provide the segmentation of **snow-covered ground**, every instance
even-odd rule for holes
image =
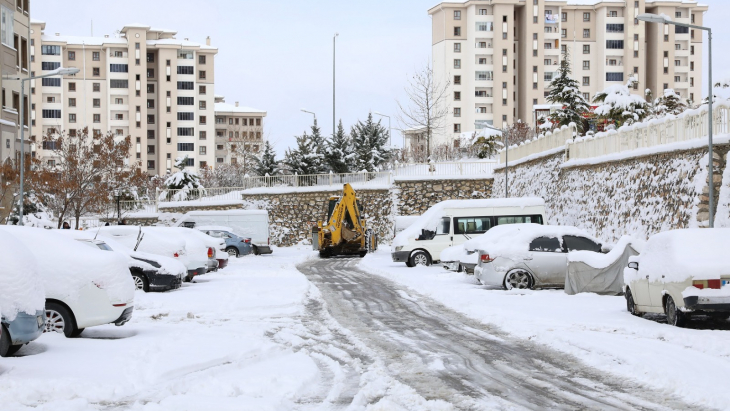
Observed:
[[[392,263],[389,249],[384,248],[364,258],[361,267],[408,287],[474,319],[501,327],[504,331],[576,356],[585,363],[602,371],[640,382],[664,392],[677,395],[689,402],[719,409],[730,409],[730,391],[728,387],[730,372],[730,323],[701,322],[692,329],[675,328],[661,322],[662,317],[640,318],[628,314],[624,297],[589,294],[567,295],[561,290],[519,290],[505,291],[478,285],[472,275],[449,272],[439,266],[408,268],[402,263]]]

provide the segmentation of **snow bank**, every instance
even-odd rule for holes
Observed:
[[[611,250],[608,254],[603,254],[590,251],[573,251],[568,253],[568,262],[581,262],[594,268],[601,269],[608,267],[621,257],[626,247],[630,245],[637,251],[641,253],[646,243],[645,241],[628,236],[622,236],[616,245],[612,246]]]
[[[408,245],[409,240],[417,238],[423,229],[430,229],[434,232],[439,220],[443,217],[445,209],[482,208],[507,207],[517,207],[544,206],[545,202],[541,198],[531,197],[523,198],[489,199],[453,200],[447,200],[436,204],[430,208],[421,216],[408,227],[399,233],[393,240],[393,247]]]
[[[66,299],[74,299],[78,297],[79,290],[92,282],[106,291],[111,301],[127,302],[133,300],[135,287],[129,272],[127,262],[124,256],[100,250],[95,250],[54,231],[34,228],[13,226],[2,226],[0,230],[15,238],[15,242],[23,245],[29,249],[32,255],[32,259],[36,261],[42,284],[47,293]]]
[[[5,320],[10,321],[14,320],[18,312],[23,312],[34,315],[39,310],[43,310],[45,305],[45,292],[39,276],[38,269],[35,258],[28,248],[21,244],[11,235],[0,230],[0,259],[3,265],[0,275],[0,312]]]
[[[730,244],[730,228],[716,228],[712,229],[688,229],[667,231],[654,235],[649,239],[639,260],[640,264],[639,269],[642,275],[649,275],[649,281],[661,280],[664,275],[664,281],[682,282],[690,278],[699,280],[710,279],[719,279],[721,275],[728,275],[730,265],[730,254],[727,249]]]

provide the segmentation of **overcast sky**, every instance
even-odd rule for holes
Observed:
[[[366,119],[368,111],[377,111],[392,116],[392,128],[398,127],[394,116],[397,110],[396,99],[404,99],[403,89],[409,74],[424,66],[431,57],[431,20],[426,11],[438,0],[374,0],[359,2],[325,0],[307,1],[280,0],[276,1],[214,0],[204,3],[188,0],[126,0],[122,1],[76,0],[69,2],[37,0],[32,5],[32,17],[46,22],[46,34],[90,35],[92,19],[95,36],[112,35],[126,24],[137,23],[177,30],[177,37],[204,43],[206,36],[211,36],[212,44],[220,49],[216,59],[216,94],[224,95],[227,102],[267,110],[266,133],[281,156],[294,141],[294,136],[300,134],[311,125],[311,115],[301,112],[302,108],[314,111],[324,134],[332,134],[332,37],[337,31],[337,118],[342,120],[347,129],[359,119]],[[727,51],[730,37],[730,0],[702,0],[711,7],[704,23],[716,30],[713,37],[715,78],[730,78],[730,55]],[[401,145],[400,134],[394,130],[394,143]]]

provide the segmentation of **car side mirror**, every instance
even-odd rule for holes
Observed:
[[[628,268],[634,269],[637,270],[639,269],[639,263],[637,262],[632,262],[628,263]]]

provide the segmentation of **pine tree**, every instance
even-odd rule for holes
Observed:
[[[648,114],[648,103],[640,96],[630,93],[630,88],[636,80],[632,77],[626,85],[613,85],[609,87],[595,96],[594,101],[601,104],[594,111],[602,120],[614,122],[617,127],[624,125],[629,125],[643,120]]]
[[[180,190],[172,195],[175,200],[186,200],[196,198],[204,191],[204,188],[200,182],[200,177],[193,171],[186,169],[186,166],[188,162],[188,156],[183,157],[178,157],[175,161],[175,166],[179,171],[173,174],[165,180],[165,184],[169,190]]]
[[[315,123],[312,127],[312,135],[308,135],[306,132],[301,136],[296,137],[297,147],[286,151],[284,163],[292,174],[296,173],[300,175],[320,174],[325,172],[323,150],[321,144],[321,135],[315,121]]]
[[[388,160],[389,154],[389,150],[386,145],[388,140],[387,131],[378,121],[377,123],[373,121],[372,113],[369,113],[367,121],[363,124],[361,120],[352,128],[351,135],[354,148],[354,167],[357,172],[364,171],[373,172],[378,170],[380,166]]]
[[[255,170],[258,176],[263,176],[267,175],[271,176],[276,175],[279,171],[279,162],[276,158],[276,154],[273,148],[268,140],[264,144],[264,148],[262,152],[261,157],[256,159],[256,163]]]
[[[562,105],[562,107],[554,112],[551,116],[551,120],[558,126],[568,125],[571,123],[575,123],[580,134],[584,133],[584,115],[590,108],[588,103],[583,97],[579,90],[579,83],[571,77],[570,63],[567,51],[563,56],[557,78],[553,79],[550,85],[551,89],[547,98],[548,102]]]
[[[657,117],[661,117],[669,114],[676,115],[681,113],[689,108],[688,107],[687,103],[682,100],[681,96],[676,93],[673,89],[665,89],[663,96],[657,99],[654,103],[654,112]]]
[[[326,143],[328,148],[325,154],[326,163],[331,171],[335,173],[347,173],[352,172],[352,157],[353,150],[351,137],[345,133],[342,122],[340,119],[335,135]]]

